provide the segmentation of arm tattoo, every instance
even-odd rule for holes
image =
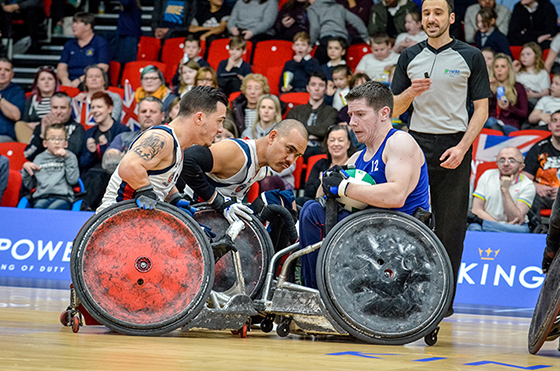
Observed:
[[[143,159],[149,161],[159,154],[163,149],[166,143],[162,140],[161,136],[153,133],[151,133],[147,138],[143,138],[134,149],[133,152]]]

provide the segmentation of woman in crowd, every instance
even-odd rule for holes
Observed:
[[[112,116],[115,120],[120,121],[122,112],[122,100],[120,95],[116,93],[107,90],[109,85],[107,73],[97,65],[90,65],[84,70],[85,77],[84,81],[85,91],[80,93],[73,98],[73,116],[75,117],[76,121],[82,123],[82,125],[93,126],[96,124],[91,112],[91,99],[93,95],[98,92],[104,92],[108,94],[113,102],[113,107]]]
[[[148,96],[153,96],[161,100],[163,104],[166,113],[169,112],[169,108],[176,96],[171,91],[165,84],[165,80],[162,71],[158,68],[152,65],[148,65],[143,70],[141,74],[141,82],[142,86],[137,89],[135,93],[135,98],[137,103],[142,99]]]
[[[260,74],[249,74],[243,78],[241,89],[241,94],[231,102],[234,120],[239,132],[243,133],[246,127],[251,127],[255,121],[255,119],[257,112],[257,104],[260,97],[264,94],[270,94],[270,89],[267,78]]]
[[[217,75],[214,69],[210,67],[203,67],[198,70],[195,78],[194,85],[197,86],[211,86],[217,89],[219,88],[218,83]]]
[[[267,94],[260,97],[257,104],[257,115],[254,124],[250,127],[246,127],[241,137],[247,137],[251,139],[258,139],[267,135],[282,118],[280,102],[276,96]]]
[[[223,121],[223,128],[222,132],[217,134],[215,138],[214,143],[217,143],[223,140],[228,139],[238,138],[239,137],[237,129],[234,122],[227,118]]]
[[[35,127],[40,124],[42,118],[51,111],[51,97],[59,88],[57,76],[54,68],[50,66],[45,66],[39,68],[35,75],[31,90],[31,95],[27,97],[25,107],[22,113],[21,121],[16,122],[15,127],[16,136],[18,141],[24,143],[29,143]]]

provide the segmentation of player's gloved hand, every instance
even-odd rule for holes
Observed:
[[[221,238],[215,242],[211,243],[211,246],[214,256],[215,263],[222,257],[230,251],[237,251],[237,250],[232,240],[227,233]]]
[[[327,197],[337,198],[346,196],[346,190],[349,183],[341,172],[334,172],[328,173],[327,171],[323,177],[322,184],[323,191]]]
[[[542,265],[542,269],[543,273],[547,273],[550,266],[554,258],[555,254],[555,253],[548,249],[548,246],[544,251]]]
[[[218,212],[223,214],[230,224],[233,224],[236,220],[240,220],[240,218],[248,222],[252,221],[251,220],[251,214],[253,214],[253,210],[249,208],[249,207],[225,197],[218,192],[210,205]]]
[[[193,217],[197,210],[196,208],[190,206],[190,202],[182,197],[184,196],[177,192],[177,193],[173,194],[168,201],[171,204],[179,208],[184,211],[192,217]]]
[[[157,196],[153,189],[153,187],[151,184],[140,188],[136,190],[133,195],[135,197],[136,203],[140,209],[151,210],[156,208],[157,200]]]

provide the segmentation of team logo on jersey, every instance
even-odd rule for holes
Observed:
[[[94,55],[94,49],[92,48],[90,48],[86,50],[85,53],[86,56],[91,57]]]
[[[246,184],[243,184],[237,187],[235,192],[240,192],[244,190],[247,186]]]
[[[447,69],[444,71],[444,75],[451,76],[451,77],[459,75],[461,71],[459,70],[455,70]]]

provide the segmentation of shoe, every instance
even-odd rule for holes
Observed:
[[[467,215],[467,223],[469,224],[476,223],[482,225],[483,223],[483,219],[482,219],[475,214],[470,211],[469,211]]]
[[[53,30],[53,35],[63,35],[63,30],[62,25],[56,25]]]

